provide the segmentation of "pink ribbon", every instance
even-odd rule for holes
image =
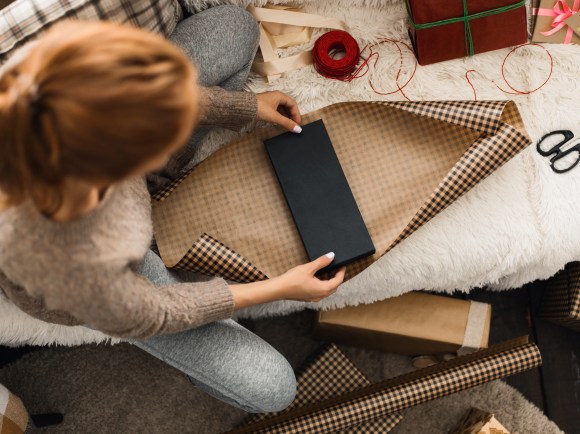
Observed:
[[[550,36],[560,31],[566,26],[565,20],[578,12],[580,8],[580,0],[575,0],[571,9],[566,0],[557,0],[553,8],[552,9],[544,8],[533,8],[533,14],[541,16],[550,16],[554,18],[551,24],[552,29],[541,33],[543,36]],[[570,44],[573,36],[573,28],[569,25],[568,27],[564,42],[566,44]]]

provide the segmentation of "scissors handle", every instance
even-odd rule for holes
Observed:
[[[574,146],[564,151],[558,151],[555,156],[550,159],[551,165],[552,170],[557,173],[564,173],[569,171],[575,167],[580,161],[580,142]],[[555,165],[556,162],[574,152],[578,153],[576,160],[570,165],[564,168],[557,168]]]
[[[538,141],[537,146],[537,150],[539,154],[545,157],[550,155],[554,153],[558,154],[560,147],[569,141],[574,138],[573,132],[569,130],[557,130],[546,134]],[[556,135],[561,135],[564,137],[562,141],[552,146],[550,149],[546,150],[542,149],[541,145],[547,138]]]

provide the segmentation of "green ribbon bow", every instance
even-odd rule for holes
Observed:
[[[502,13],[525,6],[527,0],[522,0],[510,5],[505,6],[473,14],[468,14],[467,0],[463,0],[463,16],[454,18],[445,19],[428,23],[418,24],[413,21],[408,1],[406,1],[406,5],[410,24],[416,30],[426,29],[459,22],[464,22],[465,32],[465,41],[468,55],[473,57],[474,51],[474,46],[470,26],[470,20],[486,17]]]

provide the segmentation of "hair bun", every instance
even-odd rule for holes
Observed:
[[[32,75],[28,74],[19,74],[16,79],[12,87],[16,94],[16,99],[18,100],[22,98],[26,99],[29,103],[34,104],[38,102],[39,96],[39,88]]]

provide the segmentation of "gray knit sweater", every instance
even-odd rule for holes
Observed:
[[[186,330],[213,321],[230,317],[234,307],[232,294],[225,280],[217,278],[204,283],[185,283],[156,287],[151,282],[135,273],[152,240],[151,210],[150,199],[144,180],[139,178],[119,183],[110,188],[98,207],[78,220],[67,223],[57,223],[40,214],[30,201],[0,212],[0,288],[9,299],[22,310],[44,321],[68,325],[86,324],[113,336],[139,338]],[[238,128],[255,118],[257,104],[255,95],[242,92],[227,92],[216,87],[203,90],[202,124]]]

